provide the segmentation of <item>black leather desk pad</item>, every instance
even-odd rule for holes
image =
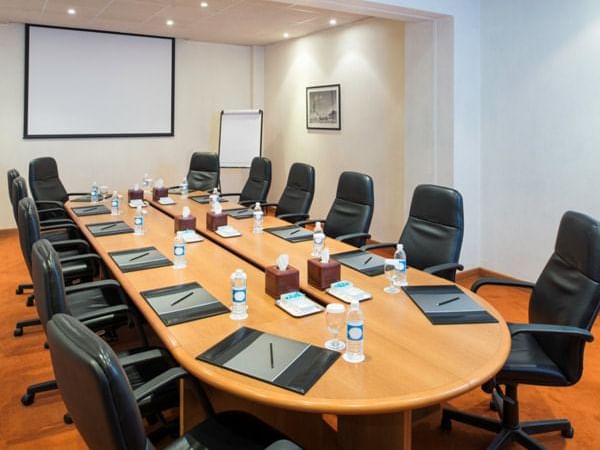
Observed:
[[[295,225],[288,225],[290,226],[285,226],[266,228],[263,230],[289,242],[293,243],[306,241],[311,240],[313,235],[312,231],[306,229]]]
[[[224,209],[223,212],[224,213],[231,217],[239,220],[253,218],[253,210],[246,207],[241,207],[239,208]]]
[[[94,206],[90,206],[78,207],[72,208],[73,212],[78,216],[88,216],[108,214],[112,212],[104,205],[96,205]]]
[[[165,325],[168,326],[213,316],[221,314],[228,313],[229,309],[221,303],[199,284],[195,282],[145,291],[140,293],[153,309]]]
[[[119,251],[109,252],[110,256],[123,273],[134,271],[155,268],[174,264],[154,247],[145,247],[141,248]]]
[[[120,234],[133,233],[134,230],[124,221],[110,221],[106,222],[102,222],[98,223],[88,224],[86,226],[95,238],[96,237],[115,235]]]
[[[432,324],[458,324],[481,323],[497,323],[498,321],[478,303],[467,295],[461,289],[454,285],[431,285],[427,286],[406,286],[402,287],[403,290],[419,308]]]
[[[331,258],[348,267],[366,275],[371,276],[380,275],[384,273],[384,267],[385,259],[377,255],[360,250],[351,250],[351,251],[334,254],[331,255]]]
[[[205,352],[198,356],[197,359],[301,394],[305,394],[339,357],[340,353],[298,341],[266,333],[247,327],[242,327]],[[273,350],[271,359],[270,345]]]
[[[201,204],[208,204],[209,202],[209,195],[199,195],[195,196],[191,196],[190,198],[194,201]],[[221,203],[228,202],[228,200],[220,196],[219,201]]]

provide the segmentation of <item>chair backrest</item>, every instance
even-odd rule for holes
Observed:
[[[302,163],[294,163],[290,168],[285,188],[279,200],[277,208],[275,212],[276,215],[297,213],[302,214],[308,214],[313,200],[315,187],[315,170],[313,166]]]
[[[461,194],[452,188],[434,185],[426,184],[415,187],[413,195],[408,219],[399,240],[404,246],[407,256],[407,262],[410,266],[421,269],[444,263],[458,263],[462,245],[464,231],[463,200]],[[454,282],[455,270],[450,270],[437,274]]]
[[[9,169],[7,172],[7,188],[8,186],[7,192],[10,198],[11,194],[12,184],[13,182],[20,174],[17,170],[13,168],[14,169]]]
[[[266,200],[271,184],[271,162],[268,158],[260,157],[256,157],[252,160],[248,178],[240,194],[239,201],[256,201],[263,202]]]
[[[187,179],[190,190],[194,190],[211,191],[215,188],[219,188],[219,177],[220,169],[218,155],[215,153],[210,153],[194,152],[191,157],[189,171],[187,175]]]
[[[9,194],[10,194],[11,202],[13,208],[13,212],[16,223],[18,220],[17,213],[18,215],[18,207],[20,200],[28,196],[27,184],[24,178],[19,176],[13,180]]]
[[[65,287],[63,275],[59,257],[57,253],[49,241],[45,239],[41,239],[33,244],[32,251],[32,270],[31,274],[34,287],[36,308],[43,327],[46,329],[48,321],[56,314],[60,313],[71,314],[65,299]]]
[[[140,412],[134,397],[131,385],[114,351],[100,338],[72,316],[57,313],[47,325],[47,334],[54,374],[64,402],[77,428],[90,450],[147,450],[153,448],[146,437]]]
[[[33,198],[38,201],[45,200],[49,200],[65,202],[68,198],[67,192],[59,178],[57,164],[54,158],[50,157],[41,157],[30,161],[29,168],[29,185]]]
[[[529,322],[580,327],[590,330],[596,318],[600,305],[600,223],[592,218],[580,213],[569,211],[564,214],[560,223],[554,251],[537,281],[529,302]],[[583,353],[584,345],[580,339],[556,335],[545,335],[535,337],[543,350],[560,368],[571,383],[578,382],[583,370]]]
[[[17,225],[21,250],[26,264],[31,275],[32,272],[32,250],[33,244],[39,240],[41,236],[38,212],[34,201],[29,197],[25,197],[19,201],[17,215]]]
[[[363,232],[368,233],[371,222],[374,208],[374,190],[372,178],[368,175],[355,172],[343,172],[339,178],[336,196],[327,216],[324,231],[326,235],[335,238],[344,234]],[[345,241],[348,243],[357,246],[364,245],[365,239],[363,238]]]

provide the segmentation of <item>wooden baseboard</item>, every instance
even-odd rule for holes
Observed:
[[[466,280],[470,278],[494,278],[511,280],[515,280],[519,281],[519,279],[509,275],[484,268],[480,267],[470,269],[456,273],[456,281],[459,282]]]

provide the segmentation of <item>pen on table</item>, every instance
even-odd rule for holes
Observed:
[[[94,206],[92,207],[88,207],[82,210],[85,211],[91,211],[96,209],[98,207]]]
[[[370,256],[364,261],[363,265],[365,265],[369,263],[372,259],[372,256]]]
[[[295,234],[299,232],[300,230],[301,229],[297,229],[288,234],[290,235],[290,236]]]
[[[107,225],[100,228],[101,230],[105,230],[116,226],[117,224],[118,223],[114,223]]]
[[[193,291],[191,291],[187,293],[187,294],[171,303],[171,306],[174,306],[192,295],[193,293]]]
[[[460,297],[454,297],[437,303],[437,306],[442,306],[448,304],[457,300],[459,300]]]
[[[274,363],[273,346],[273,342],[269,343],[270,349],[270,358],[271,368],[274,368]]]
[[[129,260],[129,261],[133,261],[148,255],[150,254],[150,252],[146,252],[141,254],[140,254],[130,259]]]

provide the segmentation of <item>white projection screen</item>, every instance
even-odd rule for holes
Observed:
[[[174,136],[174,95],[175,39],[169,38],[31,25],[26,25],[24,138],[121,137]]]

